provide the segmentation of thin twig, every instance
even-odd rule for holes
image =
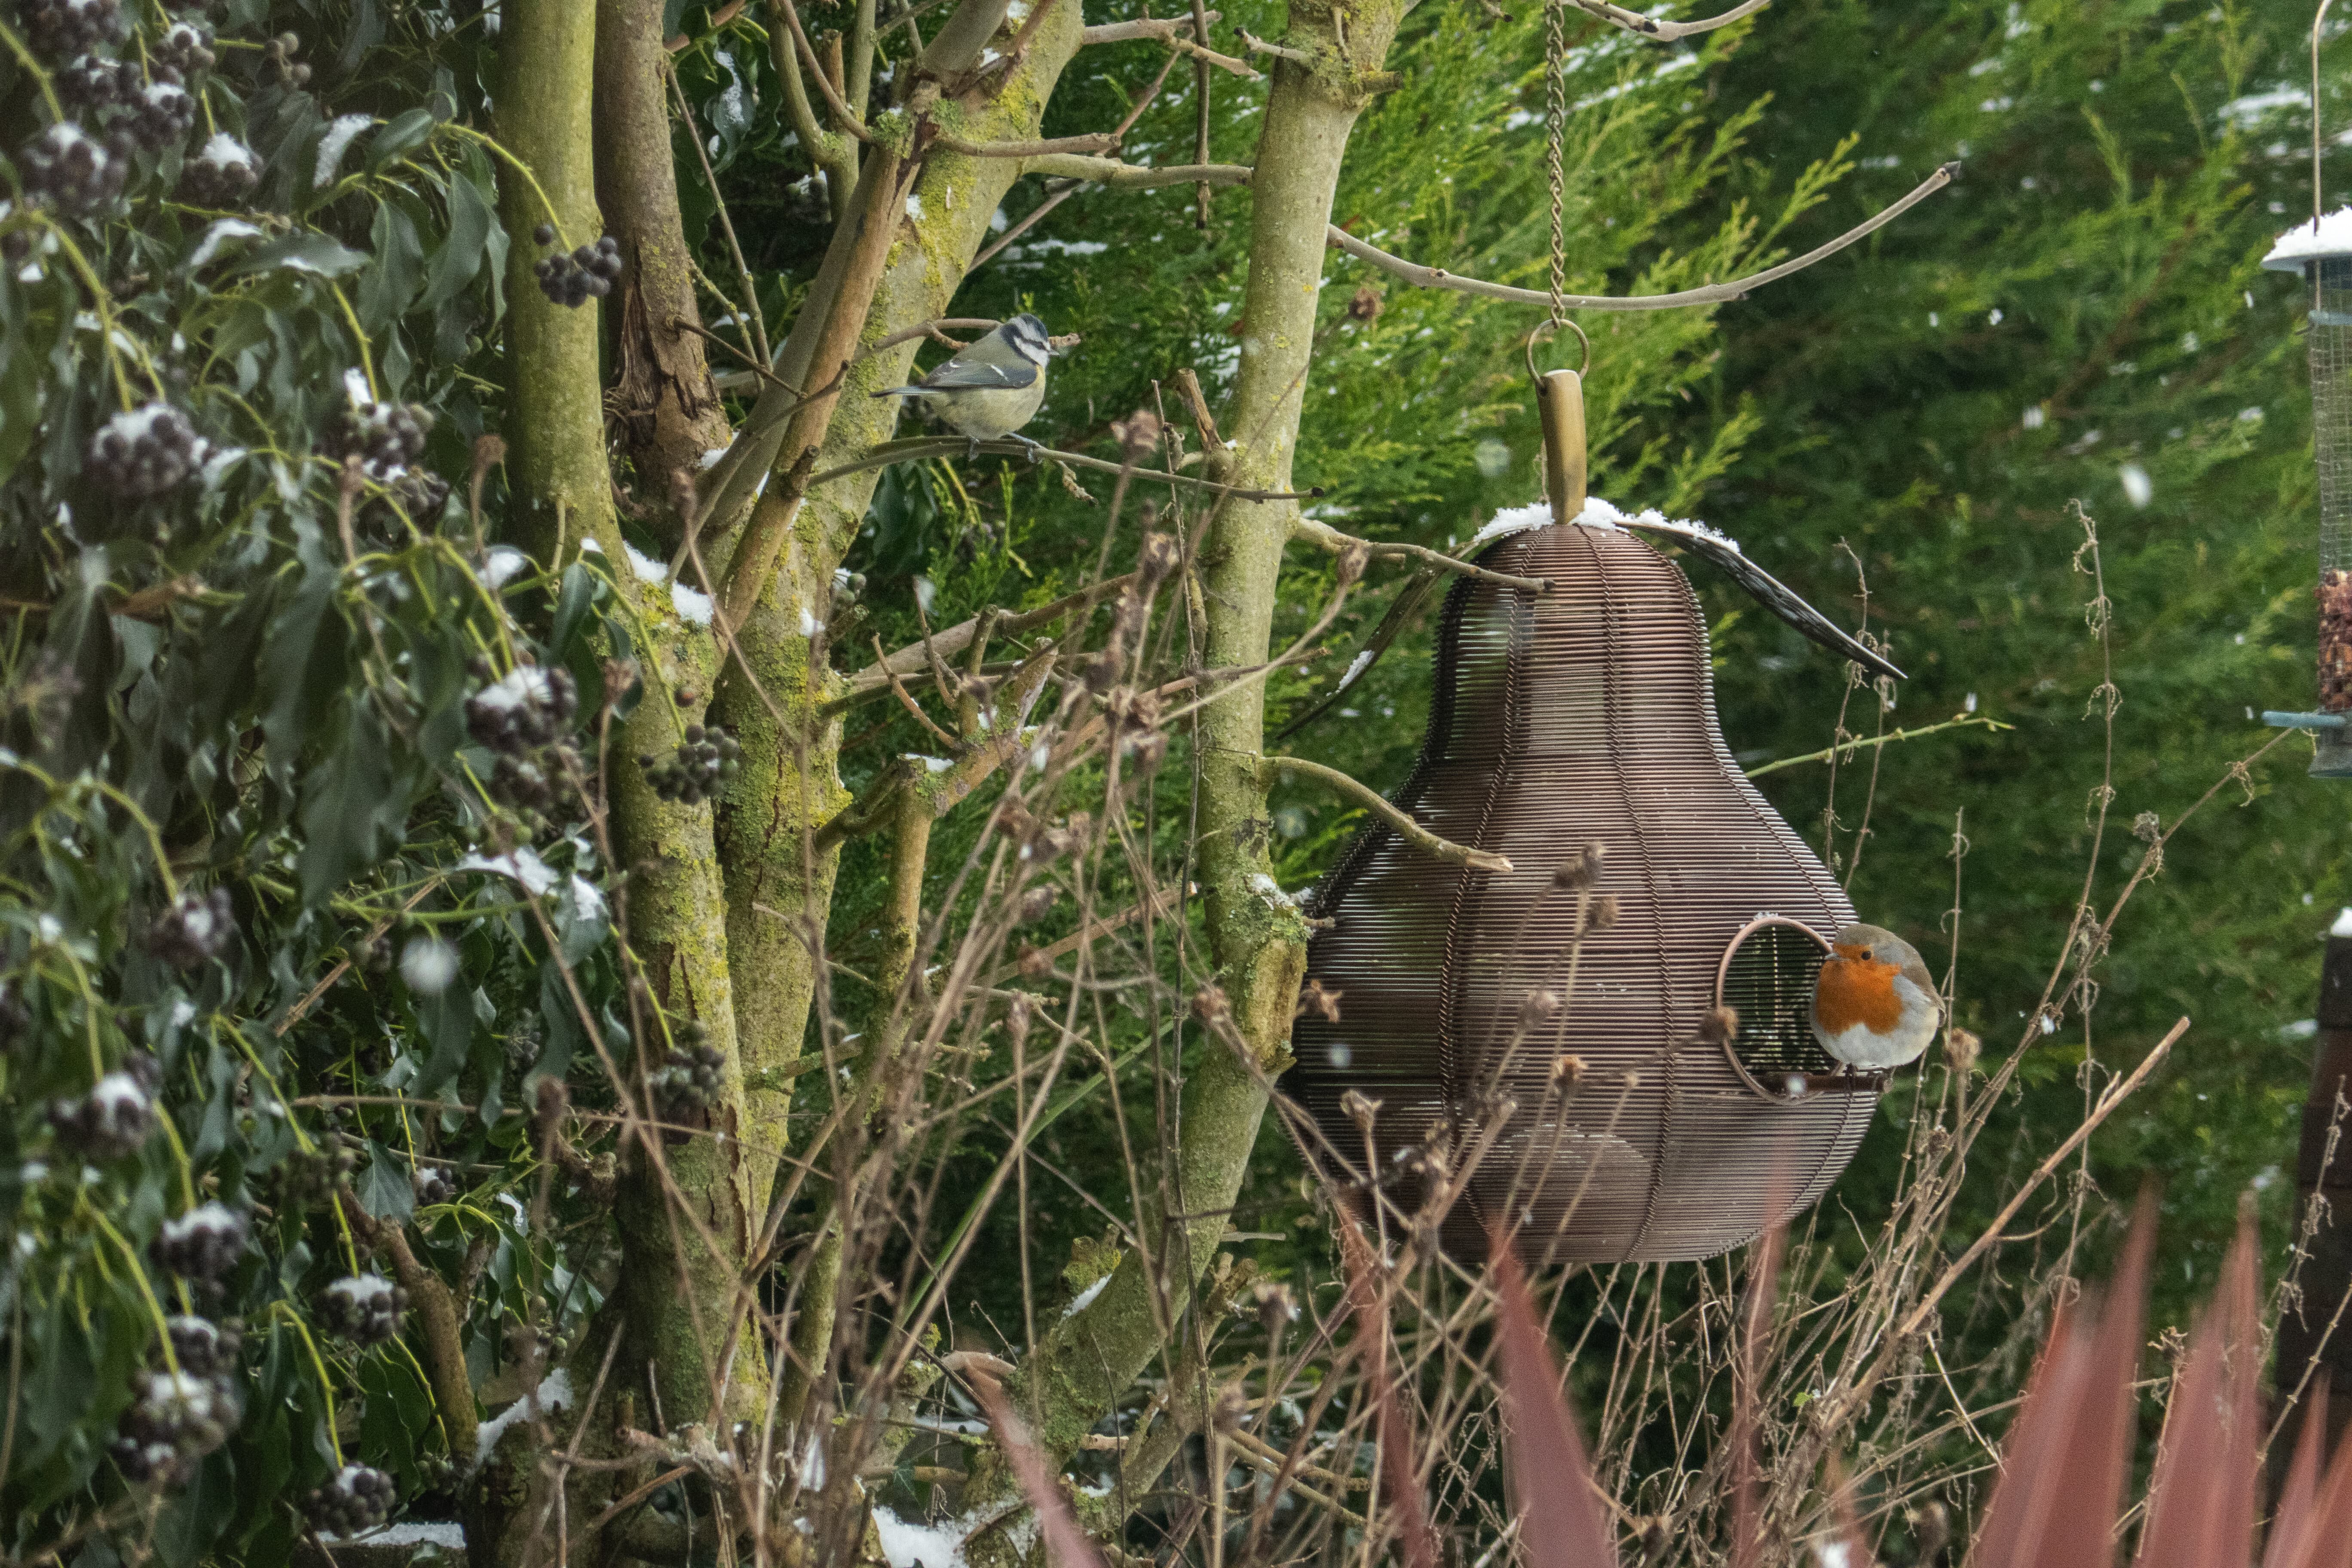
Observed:
[[[1123,465],[1073,453],[1007,440],[971,443],[962,438],[916,437],[877,445],[860,459],[819,473],[808,481],[810,490],[828,482],[893,464],[967,453],[976,447],[981,454],[1056,461],[1108,473],[1123,472]],[[1318,500],[1324,492],[1319,486],[1304,492],[1245,490],[1185,476],[1138,468],[1132,470],[1135,477],[1247,500]]]
[[[1658,42],[1671,42],[1718,29],[1759,12],[1771,0],[1747,0],[1717,16],[1689,22],[1663,21],[1602,0],[1571,0],[1585,13],[1638,36]]]
[[[1696,307],[1735,300],[1753,289],[1805,269],[1871,235],[1954,180],[1960,167],[1957,161],[1946,163],[1898,201],[1828,243],[1790,260],[1734,281],[1659,295],[1629,297],[1570,295],[1560,297],[1565,309],[1600,311],[1632,311]],[[1457,275],[1443,268],[1422,266],[1383,251],[1334,226],[1327,226],[1328,243],[1416,286],[1451,289],[1486,298],[1553,309],[1553,298],[1548,291],[1521,289]]]

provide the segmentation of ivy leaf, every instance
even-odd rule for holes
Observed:
[[[447,183],[450,226],[446,237],[432,257],[420,308],[433,310],[452,300],[468,287],[480,271],[488,250],[489,236],[496,223],[492,209],[470,180],[460,174],[453,174]]]
[[[430,107],[417,107],[405,111],[391,120],[377,132],[373,141],[367,162],[370,171],[380,171],[426,142],[437,121]]]
[[[356,1193],[363,1208],[374,1218],[404,1221],[413,1216],[415,1210],[415,1186],[406,1165],[379,1143],[370,1140],[368,1163],[359,1174]]]
[[[226,273],[231,277],[264,271],[282,269],[311,273],[331,278],[345,276],[368,265],[371,258],[322,233],[308,232],[289,236],[254,249]]]

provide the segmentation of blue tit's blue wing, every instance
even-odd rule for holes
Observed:
[[[1683,548],[1702,556],[1724,571],[1777,616],[1815,643],[1862,667],[1872,675],[1903,679],[1903,672],[1879,653],[1858,641],[1744,554],[1736,543],[1711,530],[1644,516],[1625,521],[1625,526],[1643,532],[1671,538]]]
[[[1008,389],[1022,389],[1032,385],[1037,381],[1037,367],[1025,362],[1011,364],[974,363],[960,359],[948,362],[924,379],[920,386],[926,391]]]

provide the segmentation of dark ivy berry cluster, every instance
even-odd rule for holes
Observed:
[[[658,761],[649,755],[638,758],[648,784],[658,797],[672,802],[691,805],[718,795],[723,784],[740,772],[741,749],[732,731],[723,726],[688,725],[683,731],[682,742],[670,757]]]
[[[412,1179],[415,1204],[420,1207],[448,1204],[455,1201],[459,1192],[458,1184],[453,1174],[442,1167],[430,1164],[419,1164],[414,1172]]]
[[[18,172],[26,195],[69,216],[84,216],[105,206],[121,194],[130,171],[134,147],[127,132],[111,132],[103,143],[70,121],[58,121],[33,138],[16,156]]]
[[[176,489],[196,473],[206,449],[184,414],[168,403],[153,400],[136,409],[114,415],[91,437],[85,454],[84,472],[100,489],[121,500],[151,499]]]
[[[583,305],[588,299],[606,296],[622,274],[624,265],[617,238],[607,234],[592,246],[583,245],[570,253],[555,252],[534,263],[534,271],[543,293],[552,302],[570,309]],[[541,247],[553,246],[557,236],[551,224],[541,222],[534,232],[534,238]]]
[[[722,1093],[723,1054],[708,1043],[707,1032],[698,1021],[688,1020],[677,1026],[672,1033],[677,1045],[665,1055],[663,1066],[649,1074],[648,1080],[657,1113],[666,1121],[709,1108]]]
[[[18,19],[24,40],[35,54],[59,63],[121,36],[125,26],[120,0],[18,0]]]
[[[148,1087],[131,1072],[118,1071],[102,1076],[85,1097],[52,1101],[47,1116],[61,1147],[90,1163],[102,1163],[124,1157],[142,1147],[156,1125]]]
[[[335,438],[339,456],[359,457],[368,476],[383,481],[402,473],[421,458],[436,416],[423,405],[377,402],[347,411],[340,418]]]
[[[264,52],[266,69],[291,87],[299,88],[307,85],[311,74],[310,65],[297,62],[294,58],[300,48],[300,39],[293,32],[287,32],[271,39]]]
[[[280,1203],[288,1211],[299,1212],[319,1205],[356,1173],[359,1162],[355,1150],[338,1146],[310,1152],[299,1150],[289,1153],[276,1171]]]
[[[182,1373],[199,1377],[226,1377],[236,1369],[242,1347],[241,1331],[234,1321],[219,1323],[195,1315],[177,1315],[165,1320],[174,1357]]]
[[[520,664],[505,677],[487,685],[467,700],[467,720],[471,738],[495,754],[489,793],[518,812],[526,838],[535,833],[541,820],[573,800],[577,761],[569,754],[568,738],[577,710],[577,688],[570,674],[559,667]],[[490,668],[478,658],[474,666],[477,678],[488,680]]]
[[[151,48],[150,57],[161,69],[172,70],[184,79],[213,68],[216,62],[212,31],[203,21],[175,21]]]
[[[178,190],[179,198],[195,206],[220,208],[238,206],[257,188],[259,179],[258,161],[253,152],[236,137],[223,131],[213,135],[197,153],[184,163]]]
[[[453,492],[449,482],[430,469],[414,466],[385,482],[383,494],[371,498],[360,512],[360,525],[373,542],[386,548],[397,548],[409,541],[401,517],[428,531],[438,521]]]
[[[185,892],[151,924],[144,939],[149,952],[173,967],[185,972],[223,955],[230,948],[237,931],[231,899],[226,889],[216,887],[205,893]]]
[[[366,1466],[346,1465],[324,1486],[309,1492],[303,1502],[304,1514],[320,1532],[348,1536],[380,1526],[387,1520],[397,1497],[394,1482],[388,1474]]]
[[[110,1453],[126,1479],[135,1483],[171,1484],[187,1479],[202,1458],[221,1446],[238,1423],[240,1412],[233,1387],[225,1378],[198,1375],[187,1371],[147,1370],[135,1375],[133,1402],[120,1419]]]
[[[199,1287],[215,1288],[233,1270],[247,1248],[249,1232],[246,1218],[215,1200],[205,1204],[174,1219],[165,1221],[150,1245],[149,1253],[158,1267]]]
[[[329,1332],[346,1339],[362,1349],[387,1342],[397,1335],[400,1318],[408,1304],[405,1291],[380,1275],[370,1274],[340,1279],[324,1289],[316,1304],[316,1321]]]

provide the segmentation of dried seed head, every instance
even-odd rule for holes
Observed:
[[[1587,1064],[1582,1058],[1574,1054],[1562,1054],[1551,1063],[1550,1075],[1554,1087],[1563,1092],[1572,1089],[1579,1084],[1588,1069]]]
[[[1043,950],[1033,945],[1024,944],[1016,960],[1016,970],[1024,979],[1040,980],[1049,977],[1053,972],[1052,958]]]
[[[1213,1027],[1230,1021],[1231,1013],[1229,997],[1220,987],[1210,984],[1197,990],[1192,999],[1192,1009],[1196,1018]]]
[[[1347,318],[1360,322],[1370,322],[1378,319],[1383,309],[1382,295],[1377,287],[1368,282],[1360,286],[1351,298],[1347,308]]]
[[[1340,1105],[1342,1111],[1354,1122],[1364,1136],[1370,1137],[1373,1122],[1382,1103],[1351,1088],[1341,1096]]]
[[[1059,898],[1059,889],[1048,883],[1030,888],[1022,897],[1019,907],[1019,919],[1024,923],[1038,921],[1050,913]]]
[[[1739,1022],[1737,1008],[1725,1005],[1711,1009],[1701,1021],[1698,1033],[1700,1038],[1708,1044],[1727,1045],[1737,1037]]]
[[[2154,844],[2161,836],[2160,817],[2155,811],[2139,813],[2135,818],[2132,826],[2133,835],[2144,842]]]
[[[1549,1021],[1558,1014],[1562,1005],[1562,999],[1557,992],[1548,989],[1538,988],[1528,991],[1523,998],[1519,1012],[1519,1026],[1522,1030],[1532,1030]]]
[[[1125,421],[1112,421],[1110,428],[1129,461],[1135,462],[1149,455],[1160,439],[1164,425],[1157,414],[1150,409],[1139,409]]]
[[[1619,899],[1612,894],[1601,896],[1594,900],[1587,914],[1586,930],[1592,933],[1606,932],[1617,923],[1621,912]]]
[[[1339,1002],[1344,993],[1325,987],[1319,979],[1309,979],[1301,991],[1295,1016],[1304,1016],[1311,1013],[1328,1022],[1337,1023],[1340,1017]]]
[[[1253,1295],[1261,1324],[1270,1335],[1299,1318],[1299,1309],[1293,1294],[1287,1287],[1276,1281],[1261,1281],[1253,1288]]]
[[[1911,1513],[1909,1518],[1916,1546],[1915,1561],[1923,1563],[1933,1563],[1949,1542],[1949,1514],[1941,1501],[1931,1501]]]
[[[1032,1026],[1034,1005],[1029,994],[1024,992],[1013,992],[1007,1006],[1006,1020],[1008,1033],[1016,1046],[1024,1041]]]
[[[1122,752],[1131,759],[1136,772],[1146,775],[1157,771],[1165,760],[1168,742],[1165,735],[1155,730],[1123,737],[1120,743]]]
[[[1553,886],[1562,889],[1572,889],[1591,887],[1597,879],[1606,852],[1603,844],[1593,842],[1568,858],[1553,874]]]
[[[1171,534],[1154,531],[1146,533],[1139,554],[1137,569],[1140,579],[1147,588],[1153,587],[1167,578],[1181,563],[1181,550]]]
[[[1966,1076],[1973,1071],[1980,1053],[1981,1042],[1974,1033],[1962,1027],[1954,1026],[1947,1030],[1944,1049],[1948,1068],[1956,1075]]]

